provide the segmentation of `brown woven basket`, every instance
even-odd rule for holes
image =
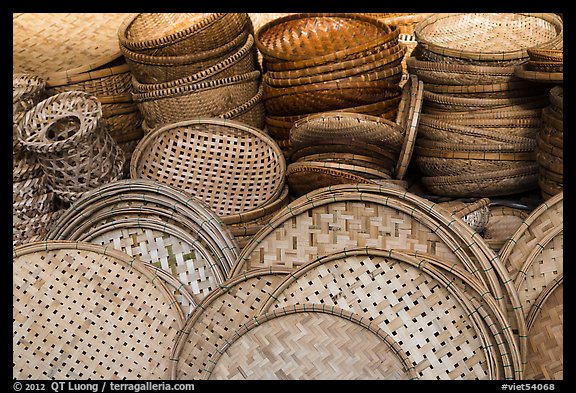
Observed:
[[[27,113],[18,128],[18,138],[25,148],[35,152],[43,171],[46,175],[49,188],[65,201],[71,201],[82,193],[119,178],[124,160],[123,152],[110,136],[101,121],[102,113],[100,102],[94,97],[83,92],[72,91],[58,94],[43,101]]]
[[[58,210],[52,211],[39,215],[27,220],[13,223],[13,246],[16,247],[24,245],[33,242],[43,240],[45,236],[50,230],[51,227],[56,223],[60,216],[62,216],[65,210],[60,209]]]
[[[45,193],[37,193],[33,196],[19,201],[13,201],[13,226],[20,226],[25,225],[25,222],[38,216],[49,213],[55,210],[55,194],[51,192]]]
[[[137,104],[145,120],[148,127],[155,128],[198,117],[216,117],[224,114],[246,103],[259,93],[261,71],[254,70],[248,73],[221,79],[201,82],[159,90],[133,94],[133,99]]]
[[[13,181],[13,187],[12,202],[14,203],[31,198],[37,195],[46,194],[48,191],[46,184],[46,177],[42,175],[33,177],[23,180],[17,181]]]
[[[542,61],[562,63],[563,61],[563,49],[547,49],[536,47],[531,48],[527,48],[527,52],[531,61]]]
[[[118,30],[118,37],[120,45],[135,52],[157,56],[176,56],[194,51],[198,52],[207,51],[224,45],[231,41],[245,30],[250,19],[247,13],[139,13],[128,17],[123,21]]]
[[[529,105],[545,107],[548,103],[548,94],[534,95],[532,91],[530,95],[523,95],[514,97],[498,98],[475,98],[450,96],[436,93],[424,90],[424,104],[425,108],[434,108],[449,111],[471,111],[481,109],[499,108],[514,105]]]
[[[401,34],[408,35],[413,35],[415,27],[423,20],[433,13],[365,13],[365,15],[371,16],[383,21],[386,24],[390,26],[397,26]]]
[[[235,121],[212,118],[200,118],[166,126],[149,133],[143,138],[132,157],[130,171],[132,179],[145,178],[171,185],[196,196],[207,203],[221,217],[253,209],[263,205],[275,198],[282,192],[284,184],[285,163],[284,156],[275,142],[261,131]]]
[[[522,223],[529,215],[529,210],[499,205],[492,205],[490,208],[490,217],[482,233],[482,236],[486,243],[498,254],[504,244],[518,229]]]
[[[139,83],[146,84],[157,84],[185,78],[201,72],[222,62],[227,59],[235,53],[239,51],[247,41],[250,34],[248,31],[244,31],[229,42],[221,46],[205,51],[196,51],[174,56],[157,56],[135,52],[123,46],[120,47],[133,76]]]
[[[46,80],[39,76],[34,74],[24,73],[13,73],[13,123],[17,124],[24,115],[24,113],[32,108],[40,101],[45,98],[45,94]]]
[[[563,83],[563,72],[534,70],[530,68],[529,62],[526,62],[519,65],[515,66],[515,75],[519,78],[533,82],[543,83],[548,84],[559,84]]]
[[[283,61],[294,62],[305,60],[319,65],[329,61],[346,59],[350,56],[367,51],[373,50],[397,37],[399,32],[398,28],[392,28],[379,20],[359,14],[304,13],[289,15],[271,20],[260,28],[256,33],[256,45],[267,61],[274,62],[279,62]]]
[[[103,246],[80,242],[34,242],[17,248],[13,253],[14,274],[14,299],[13,310],[14,358],[13,378],[18,379],[166,379],[170,353],[176,336],[183,323],[182,311],[161,280],[156,280],[151,270],[134,262],[134,257]],[[32,282],[38,289],[32,297],[27,289]],[[106,362],[113,362],[117,367],[105,367]],[[30,353],[30,345],[40,349]]]
[[[446,176],[425,176],[420,179],[425,187],[435,194],[454,197],[490,197],[511,195],[529,191],[537,188],[538,174],[538,165],[534,163],[518,169],[506,169],[484,173]]]
[[[457,61],[466,63],[477,62],[493,62],[500,65],[517,63],[528,57],[527,48],[536,47],[555,49],[561,48],[562,42],[563,23],[560,17],[551,13],[441,13],[430,16],[422,21],[414,30],[414,34],[420,46],[428,52],[449,61]]]
[[[503,98],[522,95],[526,96],[531,94],[528,94],[528,90],[532,90],[534,93],[535,86],[531,83],[527,81],[514,81],[510,82],[504,82],[491,84],[473,85],[454,85],[425,83],[425,89],[430,92],[443,94],[451,96],[477,98]]]
[[[530,60],[525,63],[526,70],[542,72],[549,73],[563,73],[563,63],[544,61],[536,61]]]
[[[307,114],[341,109],[370,104],[395,98],[400,97],[400,89],[396,83],[384,81],[335,82],[331,81],[314,84],[288,88],[274,88],[264,83],[264,102],[268,114],[275,116],[289,116]]]

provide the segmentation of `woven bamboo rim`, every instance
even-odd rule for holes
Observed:
[[[266,301],[262,294],[270,293],[290,270],[282,266],[268,269],[255,269],[242,275],[229,279],[208,295],[187,319],[184,327],[178,333],[172,353],[169,374],[171,379],[193,379],[204,378],[206,367],[213,354],[221,348],[230,337],[233,329],[238,329],[251,318],[256,316],[259,302]]]
[[[399,159],[393,172],[393,178],[399,180],[404,179],[407,173],[409,165],[410,164],[416,143],[421,111],[423,103],[423,99],[424,85],[422,81],[419,81],[417,77],[411,75],[409,82],[410,89],[409,104],[406,101],[405,106],[407,113],[405,118],[406,120],[400,123],[405,125],[405,132],[404,141],[400,152]]]
[[[363,142],[349,141],[342,139],[336,140],[332,139],[323,141],[322,144],[311,145],[297,149],[293,148],[290,144],[291,149],[290,160],[295,162],[306,156],[325,153],[346,153],[359,154],[377,159],[389,161],[397,159],[397,155],[392,152],[388,149],[372,144],[368,144]]]
[[[441,13],[430,16],[419,23],[414,32],[417,41],[428,50],[441,55],[465,59],[487,61],[498,61],[528,58],[527,48],[536,46],[544,48],[552,48],[562,40],[563,25],[562,20],[559,16],[549,13],[477,14]],[[473,19],[479,15],[486,29],[477,29],[483,25],[477,25],[478,20]],[[505,38],[499,39],[501,33],[506,33]],[[497,38],[489,39],[495,33]],[[474,33],[470,34],[471,28]]]
[[[555,86],[550,89],[550,97],[549,95],[551,105],[557,108],[561,111],[563,110],[563,86]]]
[[[68,85],[74,85],[93,80],[125,74],[130,72],[128,65],[123,60],[121,64],[102,68],[102,67],[95,70],[91,70],[86,72],[63,76],[59,79],[53,78],[47,81],[47,87],[53,88],[58,87],[65,87]]]
[[[223,264],[231,265],[237,257],[239,251],[229,230],[219,217],[205,204],[200,200],[173,187],[160,183],[143,179],[128,179],[114,182],[104,185],[85,194],[67,209],[63,215],[51,229],[46,239],[55,239],[68,236],[76,223],[82,223],[90,219],[92,212],[120,201],[133,201],[148,204],[155,204],[165,209],[169,217],[178,217],[179,222],[188,226],[188,231],[206,240],[207,244],[212,244],[212,250],[216,252]]]
[[[164,220],[149,219],[135,215],[124,218],[117,216],[111,222],[100,223],[79,236],[77,240],[96,244],[109,245],[130,255],[137,255],[139,259],[165,272],[165,276],[171,276],[180,284],[175,286],[173,294],[187,315],[204,297],[225,280],[226,272],[222,271],[211,254],[206,250],[198,245],[197,239]],[[155,241],[159,236],[163,241],[159,243]],[[152,236],[154,240],[150,241]]]
[[[500,159],[507,160],[534,160],[536,144],[535,140],[531,140],[527,137],[525,143],[510,143],[488,144],[473,144],[461,145],[448,142],[442,142],[426,139],[418,139],[416,149],[419,155],[425,155],[431,157],[456,158],[467,158],[481,160],[496,160]]]
[[[437,157],[437,152],[433,152],[433,156],[423,154],[419,154],[419,150],[417,146],[415,160],[418,167],[424,176],[430,177],[435,176],[449,176],[460,175],[485,174],[504,169],[510,169],[527,168],[531,167],[535,161],[534,159],[528,159],[534,155],[513,155],[491,159],[485,159],[483,158],[477,159],[466,157],[462,158],[450,156],[442,157]],[[509,161],[505,158],[511,158]]]
[[[227,43],[242,32],[250,19],[247,13],[202,13],[198,14],[182,13],[140,13],[127,17],[118,29],[118,37],[120,45],[137,52],[158,55],[176,55],[189,52],[190,50],[203,51],[216,48]]]
[[[509,117],[507,111],[488,113],[483,115],[475,116],[471,114],[467,116],[444,116],[437,114],[422,114],[422,125],[426,122],[440,122],[458,126],[465,126],[482,129],[491,129],[495,130],[504,129],[508,130],[519,129],[540,129],[542,125],[541,110],[535,111],[528,110],[523,113],[518,112]]]
[[[297,163],[302,165],[320,167],[330,169],[334,169],[343,171],[358,175],[370,179],[378,180],[381,179],[391,179],[390,172],[389,168],[383,167],[377,169],[371,168],[367,166],[361,165],[356,165],[337,162],[323,161],[298,161]]]
[[[462,85],[466,86],[478,84],[483,85],[490,85],[498,83],[508,83],[522,80],[515,75],[515,68],[512,66],[496,66],[482,65],[442,63],[431,61],[420,60],[415,57],[409,57],[406,61],[406,65],[410,74],[414,74],[425,83],[445,85]]]
[[[264,79],[268,85],[276,87],[289,87],[335,80],[362,80],[372,74],[375,75],[382,74],[384,78],[398,74],[398,66],[401,62],[406,51],[406,46],[399,46],[400,50],[378,61],[371,62],[352,68],[307,76],[295,78],[274,78],[270,72],[265,72]]]
[[[393,151],[399,151],[401,147],[403,139],[403,131],[400,126],[393,122],[379,117],[369,115],[340,111],[342,112],[327,112],[310,115],[296,121],[290,131],[290,139],[293,147],[296,149],[317,143],[321,143],[326,139],[347,139],[385,146]]]
[[[524,64],[527,70],[550,73],[563,73],[563,63],[554,62],[540,61],[536,61],[530,60]]]
[[[562,380],[564,377],[564,333],[563,323],[564,315],[564,293],[563,280],[559,279],[553,284],[539,300],[539,306],[530,324],[529,339],[529,346],[530,350],[527,357],[526,378],[533,380]]]
[[[548,286],[553,284],[553,280],[563,274],[563,224],[548,232],[545,236],[540,237],[537,243],[537,247],[526,254],[526,259],[516,275],[514,284],[520,296],[520,299],[523,304],[523,310],[526,317],[530,315],[531,308],[533,307],[539,296]]]
[[[14,278],[19,281],[27,276],[46,274],[46,278],[36,277],[41,280],[52,277],[52,284],[65,293],[57,293],[46,287],[36,293],[38,305],[68,302],[68,306],[56,308],[62,319],[67,321],[66,326],[60,326],[64,322],[51,321],[46,316],[31,322],[22,311],[14,310],[14,316],[21,315],[14,324],[19,350],[15,351],[20,364],[14,371],[24,378],[58,378],[65,375],[79,379],[88,377],[100,379],[117,378],[164,378],[169,363],[169,352],[177,333],[184,323],[182,312],[175,300],[161,280],[155,281],[153,271],[134,262],[134,258],[110,248],[83,242],[52,241],[27,244],[14,249],[13,256],[17,274]],[[62,342],[58,334],[70,335],[69,341],[76,337],[78,341],[74,344],[80,352],[97,345],[93,337],[97,333],[93,330],[102,331],[97,352],[105,352],[108,356],[133,366],[108,369],[99,366],[90,355],[78,356],[76,351],[68,351],[51,342],[50,337],[57,342]],[[99,324],[89,319],[90,323],[81,318],[74,327],[74,320],[82,305],[95,307],[99,305],[108,311],[107,320],[118,327],[117,334],[111,334]],[[68,361],[60,363],[55,369],[51,359],[43,359],[39,352],[32,368],[20,362],[27,362],[20,352],[29,340],[39,345],[50,353],[57,352],[59,357],[64,356]],[[79,294],[71,299],[66,283],[58,283],[56,277],[74,277],[83,283],[71,291]],[[136,337],[117,325],[130,314],[131,329],[137,328],[142,332]],[[30,307],[29,296],[25,296],[25,288],[18,286],[15,306],[22,303]],[[95,282],[82,274],[90,272],[91,276],[107,269],[114,272],[107,280],[105,275]],[[40,329],[45,330],[47,325],[54,329],[42,339],[35,337],[33,331]],[[26,333],[26,329],[19,331],[17,327],[28,320],[28,324],[39,326]],[[135,314],[140,302],[146,304],[146,316]],[[122,285],[133,285],[140,293],[118,293],[129,290]],[[26,272],[35,265],[39,271]],[[90,292],[81,291],[81,285]],[[65,259],[56,263],[57,258]]]
[[[507,169],[483,173],[459,175],[447,176],[425,176],[420,179],[425,187],[435,194],[456,197],[488,197],[503,196],[525,192],[537,188],[538,170],[538,164],[534,164],[512,169]]]
[[[530,59],[534,61],[546,61],[563,62],[563,49],[550,49],[535,47],[531,48],[527,48],[527,52]]]
[[[269,115],[287,116],[308,114],[326,111],[331,111],[371,104],[400,97],[401,92],[397,82],[382,80],[374,81],[349,81],[339,82],[333,81],[288,88],[272,88],[264,82],[264,102]]]
[[[489,84],[460,85],[425,83],[425,89],[430,92],[451,95],[488,98],[492,95],[492,98],[497,98],[495,94],[508,94],[514,91],[520,91],[524,92],[530,88],[534,89],[534,85],[527,81],[509,81]]]
[[[427,108],[426,114],[430,115],[439,120],[447,121],[456,120],[470,120],[472,119],[480,121],[492,119],[541,119],[542,107],[528,108],[522,108],[519,106],[506,106],[506,107],[487,109],[483,109],[471,111],[451,111],[431,110],[431,108]]]
[[[282,369],[282,378],[301,378],[307,374],[309,379],[418,379],[416,374],[406,355],[395,340],[369,324],[356,314],[335,307],[329,308],[303,304],[268,314],[258,315],[241,327],[221,351],[215,353],[213,361],[209,363],[207,371],[210,379],[239,378],[236,364],[241,363],[248,373],[245,379],[278,378],[277,369]],[[247,337],[269,337],[264,344],[248,344],[252,351],[270,355],[259,356],[243,349]],[[294,323],[301,327],[311,342],[300,342],[297,337],[299,331],[293,331]],[[379,360],[378,368],[367,370],[368,365],[375,354],[374,350],[386,360]],[[272,352],[277,352],[281,354],[294,354],[280,364],[274,360]],[[269,340],[278,335],[285,337],[286,341],[273,344]],[[330,361],[324,366],[319,366],[319,360],[329,353]],[[245,355],[252,359],[256,357],[258,363],[245,360]],[[234,353],[241,349],[235,360],[234,355],[227,356],[230,352]],[[318,342],[321,336],[324,342]],[[319,337],[313,336],[316,331]],[[313,362],[305,362],[308,358]],[[268,361],[260,359],[261,356]]]
[[[564,178],[562,174],[558,174],[547,169],[543,167],[540,167],[539,176],[539,185],[541,182],[541,188],[543,188],[549,193],[553,193],[550,191],[554,191],[553,194],[557,193],[557,191],[563,189],[563,182]]]
[[[286,177],[291,193],[297,196],[301,196],[309,193],[314,190],[339,184],[361,183],[374,184],[374,181],[361,175],[349,171],[330,168],[320,165],[316,165],[305,162],[297,162],[290,164],[287,168]]]
[[[519,78],[534,82],[547,83],[563,83],[563,72],[548,72],[544,71],[530,70],[528,63],[524,63],[519,65],[515,66],[515,75]]]
[[[118,48],[117,29],[125,15],[121,13],[40,13],[25,13],[13,15],[13,47],[17,48],[13,54],[13,67],[16,72],[30,72],[43,76],[47,81],[53,78],[60,79],[65,76],[77,74],[93,70],[117,59],[121,55]]]
[[[316,161],[338,163],[370,168],[378,170],[382,170],[382,168],[391,168],[396,163],[395,156],[378,158],[352,153],[339,153],[329,152],[327,153],[317,153],[300,157],[296,162],[311,162]]]
[[[346,13],[298,13],[277,18],[268,22],[258,29],[255,36],[258,49],[268,61],[280,62],[286,61],[294,63],[306,61],[318,64],[326,63],[330,61],[346,59],[351,55],[376,48],[398,37],[399,30],[391,27],[380,21],[360,14]],[[315,28],[319,24],[319,33],[323,32],[320,26],[323,19],[328,21],[327,27],[330,27],[330,19],[336,19],[336,29],[324,30],[325,34],[332,30],[334,33],[319,37]],[[363,35],[358,35],[356,28],[364,25]],[[303,68],[308,65],[301,65],[293,68]],[[345,24],[349,26],[346,30],[342,28]],[[302,20],[305,24],[301,26]]]
[[[130,178],[147,178],[175,186],[205,201],[220,216],[231,215],[260,207],[277,198],[283,190],[286,165],[284,157],[280,149],[273,139],[259,130],[237,121],[212,118],[200,118],[164,126],[144,136],[132,156],[130,167]],[[222,140],[237,144],[242,140],[251,144],[251,156],[243,157],[247,160],[243,164],[233,153],[235,161],[234,168],[241,168],[241,174],[236,174],[232,171],[224,175],[221,158],[217,163],[211,162],[210,155],[217,154],[218,149],[209,147],[208,157],[202,148],[196,152],[194,143],[199,143],[200,148],[204,143],[201,134],[214,138],[218,135],[216,132],[220,133]],[[186,175],[187,179],[195,183],[181,183],[179,177],[171,174],[170,167],[165,167],[166,172],[162,175],[158,168],[154,168],[154,151],[159,152],[162,158],[167,151],[161,151],[169,145],[157,144],[161,140],[169,144],[178,140],[180,154],[173,158],[178,159],[188,159],[196,155],[196,169]],[[227,189],[222,189],[223,185],[218,183],[218,178],[226,179],[222,176],[230,176],[226,182]],[[182,138],[187,133],[192,143],[186,147]],[[234,184],[230,181],[237,177],[240,183]],[[247,178],[247,169],[251,171],[251,179]],[[257,193],[251,187],[259,187]],[[220,174],[216,178],[214,170]],[[261,183],[266,178],[266,185]],[[192,184],[199,184],[198,188]],[[250,195],[243,194],[248,191]],[[242,154],[240,149],[237,154]],[[206,170],[206,175],[201,174]],[[172,136],[178,136],[175,140]],[[178,165],[175,161],[172,165]]]
[[[544,143],[555,147],[558,149],[563,149],[564,144],[563,143],[563,133],[561,133],[556,129],[548,125],[544,124],[540,131],[540,133],[536,136]]]
[[[466,121],[446,121],[438,120],[434,117],[423,113],[421,117],[418,131],[421,138],[446,143],[494,144],[512,144],[516,143],[525,144],[534,142],[535,135],[539,133],[538,121],[533,122],[535,126],[527,128],[514,127],[506,129],[503,127],[495,128],[484,128],[468,125]],[[512,123],[506,120],[500,124]],[[520,125],[527,122],[514,122]]]
[[[409,274],[412,269],[420,274],[424,273],[440,285],[453,296],[452,302],[467,311],[461,313],[469,318],[473,327],[467,327],[473,331],[481,331],[486,334],[501,334],[494,332],[486,332],[479,329],[483,318],[475,318],[474,308],[460,290],[458,286],[452,286],[455,280],[441,272],[443,267],[447,272],[454,267],[457,277],[465,277],[467,282],[476,282],[468,273],[453,266],[442,266],[442,261],[415,254],[406,254],[396,250],[381,250],[365,248],[346,251],[328,255],[311,262],[289,275],[263,305],[260,314],[276,310],[306,301],[307,293],[316,290],[316,296],[312,299],[322,302],[322,306],[331,307],[330,301],[342,298],[346,299],[345,304],[361,316],[368,316],[371,322],[385,330],[392,329],[388,325],[399,316],[384,314],[385,310],[391,313],[390,309],[385,307],[386,298],[378,300],[378,314],[366,311],[365,303],[370,301],[363,292],[356,292],[354,286],[338,285],[337,279],[341,277],[336,271],[346,269],[348,275],[368,274],[373,281],[369,297],[383,295],[388,291],[394,291],[394,282],[387,281],[386,285],[377,285],[378,281],[386,277],[385,270],[381,269],[372,270],[376,260],[385,260],[389,265],[392,273],[399,262],[404,275]],[[440,371],[434,368],[426,369],[430,362],[415,366],[420,378],[429,379],[445,378],[456,379],[450,372],[442,367]],[[480,347],[484,347],[486,358],[498,357],[499,353],[492,353],[492,346],[487,345],[485,335],[477,332],[477,340],[483,341]],[[408,324],[417,322],[411,319],[398,328],[399,322],[394,323],[394,334],[400,338],[410,331]],[[487,375],[498,380],[500,367],[493,369],[485,363],[481,379]],[[489,296],[489,309],[499,316],[500,325],[505,321],[494,299]],[[413,347],[408,343],[412,340],[401,340],[401,348],[408,347],[406,352],[415,355],[422,349]],[[333,273],[334,285],[326,287],[321,284],[323,276]],[[478,288],[480,293],[485,293],[485,288],[477,282],[473,285]],[[307,283],[303,281],[312,274],[316,276],[314,280]],[[508,335],[509,344],[514,348],[514,338]],[[507,349],[501,355],[507,363],[511,361],[506,358]],[[418,341],[417,336],[410,336],[413,340]],[[424,357],[435,355],[420,354]],[[438,325],[445,321],[437,320]],[[520,364],[517,355],[516,364]],[[507,373],[509,378],[514,374]],[[383,319],[391,319],[390,323]],[[295,291],[296,285],[300,288]]]
[[[406,48],[403,48],[398,42],[397,44],[372,54],[367,55],[362,57],[309,67],[303,68],[284,70],[286,71],[276,71],[269,69],[265,72],[269,77],[275,79],[293,79],[310,77],[338,72],[348,72],[351,70],[359,68],[368,64],[373,64],[372,68],[376,68],[374,65],[386,60],[386,59],[399,52],[402,51],[406,52]]]
[[[432,106],[443,109],[455,109],[457,110],[462,108],[470,110],[477,109],[499,107],[510,105],[519,105],[525,103],[541,103],[543,107],[549,103],[547,95],[535,95],[505,98],[480,98],[458,97],[448,96],[443,94],[439,94],[424,90],[424,101],[426,106]]]
[[[185,76],[181,78],[160,83],[142,83],[133,77],[132,83],[137,93],[142,93],[159,90],[169,89],[174,87],[187,85],[213,79],[232,76],[232,73],[237,74],[248,72],[244,67],[243,60],[254,55],[254,37],[250,34],[243,45],[239,49],[223,60],[207,68],[193,74]],[[256,70],[255,64],[252,60],[247,63],[253,68],[250,71]],[[239,68],[242,72],[236,72]]]
[[[253,235],[266,224],[267,224],[280,208],[287,205],[290,199],[289,186],[285,185],[284,190],[280,196],[276,200],[265,206],[249,214],[244,214],[239,221],[229,224],[231,232],[235,237]],[[256,230],[253,228],[259,228]]]

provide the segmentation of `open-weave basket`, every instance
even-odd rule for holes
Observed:
[[[366,15],[374,17],[382,21],[386,24],[390,26],[396,26],[400,30],[400,34],[407,35],[413,35],[415,27],[423,20],[433,14],[429,13],[363,13]]]
[[[528,58],[527,48],[534,47],[557,49],[562,47],[563,22],[559,16],[551,13],[438,13],[430,16],[419,23],[413,32],[423,52],[421,56],[443,62],[470,63],[482,64],[487,62],[496,65],[505,65],[518,64]]]
[[[14,379],[69,379],[74,380],[97,379],[166,379],[171,347],[183,323],[182,311],[164,283],[149,268],[134,262],[135,258],[109,247],[82,242],[42,241],[15,247],[13,254],[13,286],[14,298],[13,309],[14,361],[13,374]],[[37,288],[32,294],[31,287]],[[38,348],[31,352],[30,347]]]
[[[243,32],[250,20],[248,14],[244,13],[137,13],[129,16],[123,21],[118,30],[118,37],[120,45],[138,53],[149,54],[156,56],[171,56],[183,54],[193,51],[204,51],[214,49],[226,44]]]
[[[244,104],[258,94],[260,83],[260,71],[254,70],[247,73],[226,78],[195,83],[141,93],[134,93],[133,97],[146,121],[147,126],[154,128],[198,117],[216,117],[224,114]]]
[[[363,52],[377,51],[380,46],[398,38],[399,29],[390,27],[377,19],[359,14],[343,13],[303,13],[289,15],[271,20],[260,28],[256,33],[256,45],[267,62],[281,62],[286,61],[294,63],[305,61],[316,65],[323,64],[331,61],[348,59]],[[307,64],[295,64],[295,68],[304,68]]]
[[[43,171],[46,175],[49,188],[65,201],[71,201],[82,193],[119,178],[124,161],[123,152],[108,133],[101,121],[102,117],[101,103],[94,97],[84,92],[71,91],[51,96],[26,113],[18,127],[18,138],[25,148],[35,152]]]
[[[155,56],[150,54],[145,54],[133,51],[123,46],[120,47],[132,74],[140,83],[153,84],[168,82],[174,80],[184,78],[201,72],[224,61],[240,50],[247,41],[250,34],[248,31],[244,31],[227,43],[218,47],[204,51],[189,51],[179,55],[168,56],[164,55]]]
[[[277,144],[271,138],[260,131],[237,121],[212,118],[199,118],[165,126],[145,135],[132,156],[130,171],[131,179],[144,178],[168,184],[196,196],[205,202],[221,217],[236,214],[262,206],[282,192],[284,184],[285,159]]]
[[[28,110],[35,106],[38,102],[45,98],[46,92],[45,93],[46,81],[41,76],[28,73],[13,73],[13,123],[17,124]]]
[[[36,241],[43,240],[46,235],[50,230],[50,229],[64,213],[65,209],[59,209],[38,215],[33,218],[22,221],[17,221],[13,223],[13,238],[12,245],[15,247]]]

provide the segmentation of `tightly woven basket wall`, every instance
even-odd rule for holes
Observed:
[[[171,185],[198,197],[209,205],[221,217],[238,214],[262,206],[282,192],[284,184],[285,160],[277,144],[269,137],[258,130],[236,121],[211,118],[200,118],[169,125],[155,130],[144,137],[133,154],[130,173],[132,179],[145,178]]]
[[[124,160],[123,152],[110,136],[101,121],[102,115],[101,104],[96,98],[85,93],[72,91],[51,96],[26,113],[18,127],[18,138],[25,148],[35,152],[46,176],[49,188],[57,194],[62,200],[70,202],[81,194],[107,182],[117,180],[121,175],[121,171]]]

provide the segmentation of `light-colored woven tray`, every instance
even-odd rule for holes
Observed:
[[[112,248],[80,242],[53,241],[32,243],[15,248],[13,258],[14,267],[13,282],[14,299],[13,308],[13,377],[17,379],[165,379],[175,338],[184,321],[176,301],[161,280],[154,281],[152,271],[134,262],[133,258]]]
[[[13,15],[13,67],[15,72],[30,72],[45,77],[47,81],[93,70],[117,59],[121,56],[118,43],[117,31],[126,14],[118,13],[22,13]]]
[[[504,371],[502,365],[511,362],[506,351],[510,347],[516,354],[516,368],[520,367],[518,353],[513,337],[509,334],[501,349],[492,348],[489,343],[499,342],[493,334],[500,335],[507,324],[492,297],[483,306],[499,317],[495,323],[500,326],[494,331],[486,329],[490,319],[469,312],[474,307],[459,288],[464,283],[469,292],[484,288],[476,282],[470,287],[471,277],[465,273],[451,270],[461,278],[466,277],[463,283],[452,277],[446,275],[451,264],[444,265],[437,261],[426,258],[426,254],[408,255],[392,250],[358,249],[328,255],[306,265],[287,276],[263,306],[262,312],[277,312],[299,305],[313,306],[325,309],[336,307],[355,313],[397,340],[399,346],[407,355],[420,379],[472,379],[499,378],[503,372],[509,378],[514,375]],[[405,302],[412,304],[406,314],[397,312]],[[458,329],[458,336],[447,332]],[[438,264],[447,270],[444,274]],[[421,327],[415,331],[412,327]],[[412,296],[418,300],[411,301]],[[437,348],[431,351],[426,348]]]
[[[149,133],[141,140],[132,157],[130,170],[131,178],[135,179],[140,178],[149,179],[173,186],[202,200],[220,216],[234,215],[260,207],[277,197],[284,189],[285,159],[280,149],[273,139],[254,128],[236,121],[211,118],[199,118],[166,126]]]

